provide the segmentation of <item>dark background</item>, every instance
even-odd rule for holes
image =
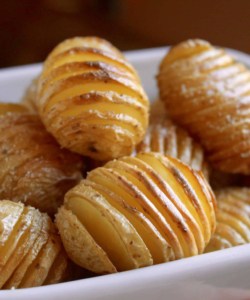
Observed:
[[[250,53],[250,0],[164,0],[30,0],[1,0],[0,13],[0,67],[5,67],[42,61],[53,47],[65,38],[76,36],[96,35],[107,39],[122,50],[127,50],[167,45],[177,43],[185,39],[197,37],[206,39],[217,45],[235,48]]]

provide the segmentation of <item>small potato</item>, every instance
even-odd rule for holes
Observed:
[[[242,64],[237,62],[227,52],[222,49],[216,48],[207,42],[202,40],[187,40],[172,48],[162,61],[160,67],[158,77],[158,84],[160,92],[160,97],[165,104],[167,110],[169,115],[175,122],[183,127],[195,138],[199,141],[207,153],[207,157],[215,169],[228,173],[250,174],[250,141],[249,137],[250,127],[249,99],[250,91],[250,70]]]
[[[208,178],[208,165],[205,161],[204,153],[202,147],[192,139],[186,131],[181,128],[177,126],[170,120],[165,117],[152,120],[147,131],[146,135],[141,143],[137,145],[135,153],[144,152],[158,152],[162,154],[171,156],[180,159],[184,163],[188,165],[194,169],[203,172],[206,178]]]
[[[88,173],[87,179],[82,181],[65,195],[64,205],[56,216],[56,222],[66,250],[70,258],[76,263],[96,273],[112,272],[132,269],[199,254],[203,252],[215,229],[215,214],[214,209],[215,205],[213,193],[201,173],[193,170],[178,160],[156,153],[140,153],[133,157],[125,157],[109,162],[104,166],[96,169]]]
[[[105,161],[125,155],[130,155],[135,145],[141,141],[145,133],[148,123],[149,102],[135,70],[118,50],[105,40],[92,37],[84,38],[72,38],[61,43],[53,50],[45,61],[42,73],[38,80],[36,103],[41,118],[47,130],[54,136],[61,146],[72,151],[97,160]]]
[[[56,232],[54,225],[48,215],[41,213],[33,207],[25,206],[21,203],[16,203],[6,200],[0,200],[0,280],[0,289],[21,288],[39,286],[46,284],[50,284],[63,281],[66,277],[68,261],[61,244],[60,238]]]
[[[249,243],[250,241],[250,188],[239,188],[227,188],[219,190],[216,193],[217,198],[218,202],[218,209],[216,213],[217,226],[216,230],[204,252],[209,252],[244,244]]]
[[[18,107],[24,108],[21,106],[10,104],[0,104],[0,199],[9,199],[16,202],[20,201],[28,205],[31,205],[41,210],[50,214],[54,214],[62,203],[65,192],[77,183],[81,178],[81,171],[83,164],[82,159],[75,154],[70,153],[68,150],[61,149],[52,136],[47,133],[38,116],[20,111],[17,112]]]

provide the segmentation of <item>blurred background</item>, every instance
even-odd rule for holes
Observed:
[[[55,45],[64,39],[75,36],[96,35],[107,39],[121,50],[129,50],[174,44],[186,39],[197,37],[206,39],[215,44],[233,48],[250,53],[250,0],[219,0],[215,1],[203,0],[84,0],[2,0],[0,11],[0,68],[43,61],[47,55]]]

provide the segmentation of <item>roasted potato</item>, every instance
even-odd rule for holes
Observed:
[[[189,131],[189,133],[199,140],[207,153],[208,160],[213,164],[214,168],[227,173],[235,173],[250,174],[250,144],[249,133],[250,129],[249,114],[250,72],[243,64],[237,62],[228,54],[224,50],[215,48],[207,42],[202,40],[188,40],[172,48],[162,61],[158,76],[158,83],[160,91],[160,96],[166,106],[168,114],[179,124]]]
[[[0,289],[21,288],[39,286],[46,284],[50,284],[63,281],[67,276],[67,271],[68,261],[65,253],[62,247],[61,241],[59,236],[55,229],[55,227],[48,215],[40,212],[36,209],[32,207],[6,200],[0,200]]]
[[[141,143],[137,145],[135,153],[144,152],[158,152],[162,154],[171,156],[179,159],[183,162],[191,167],[196,170],[202,171],[207,179],[208,177],[208,165],[205,161],[204,154],[202,147],[192,139],[186,131],[179,127],[174,124],[171,120],[165,118],[163,119],[159,118],[152,121],[147,131],[146,135]]]
[[[239,188],[230,188],[222,189],[216,192],[218,203],[218,209],[216,213],[217,226],[215,232],[206,248],[206,252],[210,252],[248,243],[250,242],[250,188]]]
[[[72,260],[83,267],[97,273],[109,273],[137,268],[190,256],[202,253],[215,229],[215,200],[212,192],[202,173],[193,170],[178,160],[156,153],[140,153],[135,157],[125,157],[109,162],[103,167],[98,168],[88,173],[87,179],[82,181],[65,195],[65,200],[56,217],[56,223],[67,253]]]
[[[28,205],[32,205],[44,212],[51,214],[55,213],[57,209],[62,203],[65,192],[77,183],[82,178],[81,171],[83,167],[82,158],[66,150],[61,149],[53,137],[46,132],[44,127],[37,115],[33,115],[29,113],[23,112],[23,106],[16,104],[0,104],[0,199],[9,199],[16,202],[20,201]]]
[[[136,72],[119,51],[105,40],[92,37],[85,38],[75,38],[64,41],[54,49],[45,61],[42,73],[38,80],[36,103],[41,118],[47,129],[57,140],[61,146],[70,150],[98,160],[108,160],[130,154],[135,146],[143,139],[148,123],[149,102]]]

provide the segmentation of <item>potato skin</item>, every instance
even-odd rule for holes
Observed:
[[[94,159],[105,161],[125,155],[130,155],[135,145],[141,141],[147,129],[149,104],[147,97],[140,83],[137,73],[118,50],[105,40],[92,37],[68,39],[57,46],[46,59],[42,73],[38,80],[37,97],[36,101],[39,113],[46,128],[57,140],[62,147]]]
[[[54,225],[48,215],[40,212],[36,209],[29,206],[25,206],[21,203],[17,203],[7,200],[0,200],[0,222],[1,226],[0,239],[0,289],[32,287],[44,285],[45,283],[50,284],[63,281],[65,279],[68,265],[68,260],[65,253],[59,236]]]
[[[70,258],[78,265],[84,268],[91,270],[96,273],[102,274],[113,273],[117,272],[115,267],[109,259],[104,251],[96,243],[91,236],[78,219],[71,211],[62,206],[59,210],[56,216],[56,223],[60,233],[65,248]]]
[[[160,67],[158,77],[158,83],[161,98],[165,104],[168,113],[178,124],[182,126],[193,136],[198,139],[208,154],[208,160],[213,164],[214,168],[224,172],[250,174],[250,152],[249,132],[250,128],[249,115],[250,71],[243,65],[237,62],[228,54],[224,50],[215,48],[207,42],[202,40],[187,40],[172,48],[162,61]]]
[[[218,208],[216,214],[217,225],[216,230],[205,250],[205,252],[210,252],[232,247],[235,246],[245,244],[250,242],[250,188],[233,187],[229,187],[216,191],[216,195],[218,202]]]
[[[159,117],[152,120],[150,124],[146,134],[142,142],[137,145],[135,153],[144,152],[158,152],[162,154],[171,156],[180,159],[184,163],[188,165],[195,170],[202,171],[205,177],[208,178],[209,176],[209,170],[208,165],[205,160],[204,153],[202,147],[192,139],[188,133],[183,129],[175,125],[170,119],[164,118]]]
[[[46,131],[38,116],[27,113],[20,113],[12,112],[1,114],[2,105],[0,103],[0,199],[9,199],[16,202],[20,201],[28,205],[31,205],[41,210],[50,214],[54,214],[62,203],[65,192],[73,186],[82,178],[81,171],[83,167],[83,161],[79,156],[61,148],[54,139]]]
[[[105,226],[110,226],[106,223],[110,218],[112,225],[123,239],[123,243],[129,248],[130,240],[133,236],[133,249],[128,251],[133,258],[138,257],[138,261],[145,261],[141,266],[151,264],[146,249],[151,253],[154,264],[199,254],[203,252],[215,229],[215,199],[210,187],[201,173],[193,170],[189,167],[176,159],[156,153],[149,153],[140,153],[133,157],[125,157],[108,162],[107,164],[88,173],[87,179],[83,180],[66,194],[64,205],[56,216],[56,223],[68,254],[74,262],[92,271],[97,273],[101,266],[100,262],[104,260],[102,268],[107,270],[106,256],[97,254],[96,250],[89,253],[85,250],[100,247],[110,260],[118,271],[124,270],[113,257],[114,251],[119,253],[112,244],[115,237],[109,240],[107,236],[103,239]],[[66,212],[78,223],[77,232],[64,224],[67,217],[62,217]],[[118,221],[126,228],[128,236],[124,236],[123,228],[116,225]],[[95,242],[87,243],[86,230]],[[146,245],[144,245],[135,237],[139,235]],[[90,202],[92,206],[91,212],[88,206]],[[97,211],[101,212],[101,216],[97,217]],[[98,230],[104,232],[98,235]],[[136,255],[131,255],[139,249]],[[93,255],[96,255],[96,264]],[[102,203],[102,209],[100,210],[100,203]],[[157,243],[156,250],[153,246]],[[83,229],[81,234],[81,225]]]

